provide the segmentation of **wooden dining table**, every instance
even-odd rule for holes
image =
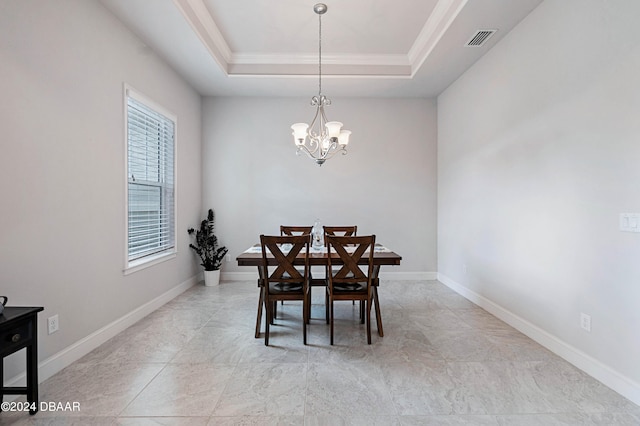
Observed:
[[[379,275],[380,267],[384,265],[400,265],[402,258],[400,255],[380,244],[376,244],[374,251],[373,261],[374,265],[373,270],[373,302],[375,311],[378,333],[380,337],[384,336],[377,288],[379,285]],[[265,277],[262,276],[261,266],[263,261],[260,244],[256,244],[237,256],[236,259],[238,266],[249,266],[258,267],[259,278],[258,284],[259,288]],[[309,266],[328,266],[328,255],[326,247],[320,248],[313,248],[309,250]],[[255,337],[259,338],[259,333],[262,313],[263,295],[261,290],[258,305],[258,312]],[[342,263],[337,253],[331,252],[331,261],[332,265],[338,265]],[[326,286],[326,282],[324,278],[320,279],[312,279],[311,286]],[[300,253],[293,262],[295,264],[304,266],[304,253]],[[274,266],[278,264],[276,260],[269,252],[267,255],[267,263]],[[364,256],[360,259],[359,264],[367,264],[368,260],[368,256]]]

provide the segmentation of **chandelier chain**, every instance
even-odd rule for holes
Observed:
[[[318,13],[319,25],[319,38],[318,36],[319,42],[319,95],[323,94],[322,93],[322,60],[321,62],[322,54],[322,38],[321,40],[322,32],[322,26],[321,19],[322,15]]]

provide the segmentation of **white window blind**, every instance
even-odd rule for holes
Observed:
[[[127,96],[128,198],[127,252],[129,262],[168,251],[173,251],[175,246],[174,191],[174,151],[175,125],[174,121],[147,106],[128,92]]]

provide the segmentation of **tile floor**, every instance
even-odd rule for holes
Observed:
[[[80,402],[80,412],[40,412],[33,417],[23,413],[0,413],[0,424],[85,425],[550,425],[640,425],[640,408],[548,351],[436,281],[383,281],[380,290],[385,337],[373,336],[372,346],[366,344],[364,326],[357,322],[357,309],[348,301],[336,305],[336,346],[330,347],[321,289],[315,288],[308,347],[302,344],[301,305],[295,301],[285,304],[271,334],[269,348],[253,337],[258,293],[255,282],[228,282],[212,289],[197,285],[40,385],[41,401]]]

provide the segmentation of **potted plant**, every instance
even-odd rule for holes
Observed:
[[[195,244],[190,243],[189,247],[197,253],[201,260],[201,264],[204,268],[205,282],[205,286],[213,286],[218,285],[220,276],[220,270],[222,262],[229,249],[224,246],[218,247],[218,240],[214,233],[214,212],[209,208],[207,218],[201,222],[199,231],[192,228],[188,229],[188,234],[192,236],[195,234]]]

